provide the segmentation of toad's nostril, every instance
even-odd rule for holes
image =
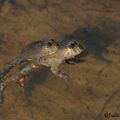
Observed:
[[[50,42],[48,42],[48,46],[51,47],[52,43]]]
[[[59,47],[59,44],[57,43],[56,42],[56,46]]]

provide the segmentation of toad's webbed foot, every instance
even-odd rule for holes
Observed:
[[[63,80],[67,81],[71,78],[67,75],[68,74],[62,73],[61,72],[58,68],[58,66],[52,66],[51,69],[52,73],[59,77],[65,79]]]
[[[73,59],[69,59],[65,61],[65,63],[73,65],[80,63],[82,63],[86,61],[82,59],[72,58]]]
[[[25,79],[26,81],[25,77],[20,78],[17,82],[18,83],[20,87],[24,87],[25,85]]]
[[[39,66],[37,66],[34,64],[30,64],[27,66],[18,73],[20,74],[11,77],[11,78],[6,79],[5,77],[2,79],[0,79],[0,104],[3,104],[4,102],[5,97],[4,96],[4,92],[6,87],[8,83],[13,81],[17,81],[18,84],[23,88],[24,88],[26,79],[25,78],[29,73],[38,67]]]
[[[66,81],[70,80],[70,79],[69,75],[68,75],[64,73],[60,73],[62,74],[62,78]]]

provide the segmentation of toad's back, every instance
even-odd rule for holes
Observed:
[[[32,55],[35,51],[35,53],[39,51],[40,53],[40,50],[44,44],[44,42],[42,41],[35,41],[31,43],[24,47],[21,52],[21,55],[30,55],[31,54]]]
[[[23,49],[21,52],[21,57],[30,59],[31,58],[36,57],[34,58],[39,57],[40,57],[48,55],[53,53],[54,52],[58,49],[57,47],[59,46],[57,44],[54,40],[50,39],[43,39],[45,40],[41,40],[35,41],[29,44],[24,48]]]

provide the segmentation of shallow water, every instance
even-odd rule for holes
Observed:
[[[0,54],[1,58],[0,63],[1,69],[5,63],[14,58],[20,53],[21,49],[25,47],[29,42],[44,38],[54,38],[62,44],[70,40],[76,39],[83,44],[86,48],[85,53],[77,57],[84,59],[86,61],[80,64],[72,65],[64,64],[60,66],[60,69],[70,75],[71,81],[67,82],[53,75],[49,69],[43,66],[41,66],[39,70],[30,75],[26,86],[24,92],[21,89],[16,83],[10,83],[5,92],[6,100],[4,104],[0,108],[0,120],[69,120],[102,120],[106,119],[105,113],[109,113],[113,114],[116,113],[120,114],[120,54],[120,7],[119,9],[120,2],[117,0],[100,0],[102,1],[94,0],[56,0],[38,0],[30,1],[24,0],[20,1],[16,0],[17,4],[12,1],[12,4],[7,0],[1,5],[0,18]]]

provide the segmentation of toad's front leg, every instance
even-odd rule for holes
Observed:
[[[71,58],[73,59],[69,59],[65,61],[65,63],[73,65],[81,63],[84,63],[85,61],[86,60],[75,58]]]
[[[59,70],[58,66],[51,66],[51,69],[52,73],[59,77],[64,79],[66,81],[70,79],[68,75],[64,73],[63,73]]]

